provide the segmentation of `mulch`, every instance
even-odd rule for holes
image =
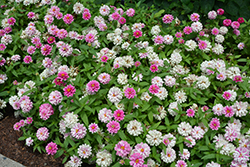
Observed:
[[[51,167],[63,167],[65,166],[61,163],[64,157],[62,156],[56,159],[52,158],[54,157],[45,153],[42,154],[37,151],[33,152],[33,146],[29,147],[25,145],[25,140],[23,141],[18,141],[18,138],[22,136],[23,131],[16,131],[13,129],[13,125],[21,119],[19,119],[15,118],[13,112],[8,112],[2,120],[0,120],[0,154],[1,154],[17,162],[18,162],[27,167],[42,167],[46,166]],[[82,166],[87,167],[91,167],[90,165],[86,164],[82,164]]]

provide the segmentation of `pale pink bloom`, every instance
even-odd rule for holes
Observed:
[[[49,8],[49,13],[53,15],[54,17],[56,13],[60,12],[60,8],[57,6],[51,6],[50,10]]]
[[[194,14],[191,14],[190,19],[193,21],[199,21],[199,19],[200,15],[196,13],[192,13]]]
[[[150,153],[150,149],[151,150],[148,144],[141,142],[142,143],[138,143],[135,147],[135,148],[132,152],[136,153],[140,153],[143,157],[144,160],[145,158],[149,157]]]
[[[113,134],[118,132],[120,128],[120,124],[116,121],[111,121],[106,125],[108,129],[109,134],[110,133]]]
[[[238,29],[234,29],[233,32],[236,36],[239,36],[240,35],[240,31]]]
[[[77,139],[81,139],[84,138],[87,132],[87,129],[86,128],[83,124],[77,123],[72,127],[74,128],[71,128],[71,135]]]
[[[56,154],[57,150],[58,150],[57,145],[56,143],[50,142],[51,143],[47,144],[46,148],[45,148],[47,153],[49,154],[47,155],[52,155]]]
[[[250,92],[246,92],[245,95],[246,98],[250,98]]]
[[[177,167],[187,167],[187,163],[186,162],[182,160],[178,160],[176,165],[174,166]]]
[[[200,31],[199,34],[199,36],[204,36],[205,35],[204,31]]]
[[[88,126],[90,127],[88,128],[91,133],[96,133],[99,129],[98,125],[96,123],[92,123]]]
[[[124,119],[125,115],[124,116],[124,111],[120,109],[116,110],[114,112],[114,119],[115,119],[120,122],[121,121]]]
[[[12,32],[12,28],[10,27],[5,27],[4,31],[6,32],[4,33],[8,33],[7,34],[11,32]],[[1,35],[0,34],[0,36],[1,36]]]
[[[61,92],[60,92],[56,90],[54,91],[52,91],[49,96],[49,102],[52,104],[56,105],[60,104],[63,98]]]
[[[196,142],[195,139],[192,136],[187,136],[187,137],[185,137],[185,140],[188,140],[189,142],[184,141],[185,144],[187,147],[194,147],[196,145]],[[189,143],[189,142],[191,142]],[[191,144],[190,144],[191,143]]]
[[[115,148],[116,154],[117,155],[123,157],[127,156],[130,152],[131,150],[130,144],[126,141],[120,140],[122,141],[120,141],[116,144],[114,150]]]
[[[175,34],[176,38],[181,38],[182,37],[182,33],[180,32],[178,32]]]
[[[155,94],[159,92],[159,87],[158,86],[153,84],[154,85],[150,85],[149,90],[150,93]]]
[[[73,95],[74,95],[76,91],[75,87],[70,84],[71,85],[67,85],[63,90],[64,90],[64,95],[68,97],[71,97],[69,96],[73,97]]]
[[[217,75],[216,78],[221,81],[227,80],[226,79],[226,75],[223,73],[221,73]]]
[[[212,19],[216,19],[217,15],[218,14],[214,11],[210,11],[208,14],[208,18],[212,20]]]
[[[128,88],[130,87],[126,88],[124,92],[126,97],[129,99],[133,98],[131,99],[135,98],[133,97],[136,96],[136,90],[135,92],[134,88]]]
[[[55,16],[58,20],[62,18],[63,18],[63,14],[61,12],[57,12],[55,15]]]
[[[49,55],[52,50],[52,47],[50,45],[46,44],[45,45],[41,47],[41,51],[42,55],[46,56]]]
[[[144,161],[143,156],[139,153],[134,153],[129,157],[130,161],[130,165],[134,167],[139,167],[143,165]]]
[[[135,10],[132,8],[131,8],[126,11],[126,15],[130,17],[133,17],[135,13]]]
[[[53,16],[51,15],[46,15],[44,18],[45,25],[46,24],[52,24],[54,20]]]
[[[52,115],[54,114],[54,110],[51,104],[47,103],[43,104],[39,107],[39,114],[41,118],[41,119],[46,120]]]
[[[52,60],[50,58],[46,57],[43,61],[43,66],[46,68],[50,68],[52,65]]]
[[[85,38],[86,42],[90,43],[94,42],[95,38],[95,35],[91,33],[88,33]]]
[[[209,125],[212,130],[218,130],[219,126],[220,128],[220,123],[218,118],[213,118],[210,123],[210,125]]]
[[[241,42],[242,43],[239,43],[237,47],[241,50],[244,49],[245,45],[245,44]]]
[[[160,35],[158,35],[154,38],[154,42],[157,44],[162,44],[164,42],[164,38]]]
[[[63,19],[63,21],[67,24],[71,24],[74,20],[74,19],[73,15],[69,14],[66,14]]]
[[[37,140],[44,141],[49,137],[49,131],[46,127],[42,127],[38,129],[36,133],[36,137],[39,139]]]
[[[103,84],[108,84],[109,83],[111,79],[109,74],[105,73],[101,73],[98,77],[98,80]]]
[[[185,42],[185,40],[184,39],[180,39],[178,40],[179,44],[184,44]]]
[[[225,106],[223,110],[223,114],[225,114],[225,117],[231,117],[235,114],[233,108],[230,106]]]
[[[60,39],[66,38],[68,34],[68,32],[64,29],[59,29],[61,30],[57,30],[59,31],[55,34],[57,38],[58,37]],[[56,31],[56,30],[55,29],[55,31]]]
[[[171,23],[174,19],[172,15],[168,14],[167,14],[165,15],[164,15],[162,19],[165,24],[167,24]]]

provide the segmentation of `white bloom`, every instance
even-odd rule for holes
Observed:
[[[217,43],[223,43],[224,39],[224,36],[219,34],[220,35],[216,35],[215,40]]]
[[[64,120],[64,124],[65,122],[66,127],[71,128],[73,128],[76,123],[78,122],[78,118],[77,117],[79,116],[73,113],[69,113],[65,116]]]
[[[96,156],[97,159],[96,162],[99,166],[103,167],[107,167],[111,165],[112,161],[112,155],[106,150],[102,151],[99,151]]]
[[[224,108],[222,104],[216,104],[212,109],[215,115],[221,116],[223,114]]]
[[[133,66],[134,64],[134,58],[133,60],[132,56],[124,56],[123,58],[124,62],[124,66],[127,68],[129,68]]]
[[[113,87],[109,90],[108,95],[108,99],[113,103],[119,103],[121,100],[123,96],[122,91],[117,87]]]
[[[212,161],[211,163],[207,163],[206,166],[207,167],[220,167],[220,165],[219,164]]]
[[[76,14],[80,14],[83,13],[84,7],[81,3],[78,2],[74,4],[73,9]]]
[[[175,150],[170,147],[167,147],[166,150],[166,154],[164,153],[164,149],[161,153],[161,159],[166,163],[172,163],[176,158],[176,154]]]
[[[222,54],[224,51],[224,49],[222,45],[220,44],[215,43],[215,45],[212,49],[213,52],[218,55]]]
[[[160,87],[158,93],[154,94],[161,100],[165,100],[166,97],[167,99],[168,94],[168,90],[167,92],[166,88],[162,87]]]
[[[191,86],[195,81],[196,83],[196,81],[198,77],[194,74],[189,74],[188,76],[183,79],[186,80],[188,86]]]
[[[186,50],[189,51],[193,51],[197,46],[196,42],[193,40],[189,40],[185,42],[186,47],[187,45]]]
[[[159,35],[159,34],[161,31],[159,25],[156,25],[152,27],[151,32],[152,35]]]
[[[92,153],[91,154],[92,149],[91,146],[90,146],[86,144],[81,144],[83,145],[80,145],[78,149],[78,153],[81,158],[89,158],[89,157]]]
[[[122,32],[123,31],[119,28],[117,28],[114,30],[114,34],[117,36],[121,36]]]
[[[132,122],[131,120],[127,126],[127,130],[130,135],[136,136],[140,135],[143,131],[143,127],[142,129],[141,123],[136,120],[133,120]]]
[[[178,103],[177,102],[173,102],[171,103],[170,104],[168,109],[168,113],[169,111],[170,115],[175,116],[179,113],[175,113],[177,112],[172,109],[180,110],[178,108]]]
[[[193,22],[191,25],[191,27],[194,32],[198,32],[202,30],[203,28],[203,27],[202,23],[201,23],[197,21],[198,22]]]
[[[13,97],[12,95],[9,99],[9,103],[12,107],[14,103],[14,102],[19,101],[19,97],[15,95]]]
[[[99,11],[101,15],[105,16],[109,15],[110,11],[110,10],[109,6],[105,5],[103,5],[100,9]]]
[[[64,122],[63,118],[59,123],[59,131],[61,134],[65,134],[66,130],[65,120]]]
[[[233,80],[233,78],[237,75],[242,75],[240,73],[240,69],[237,67],[229,67],[226,71],[226,76],[231,79]]]
[[[106,108],[103,108],[103,109],[99,111],[98,115],[98,119],[102,122],[107,123],[110,121],[111,121],[111,120],[113,116],[113,114],[111,110]]]
[[[192,127],[189,123],[183,122],[182,122],[178,125],[178,129],[177,127],[178,131],[178,133],[183,136],[188,136],[190,133],[191,135]]]
[[[34,82],[30,80],[31,81],[26,81],[24,87],[26,90],[30,90],[37,87],[35,87],[35,82]]]
[[[184,103],[187,99],[186,93],[182,90],[181,90],[177,92],[176,92],[174,96],[178,104],[179,103]]]
[[[132,80],[139,81],[137,80],[142,81],[143,75],[141,73],[136,76],[134,75],[137,73],[133,73],[132,78],[134,79]]]
[[[159,106],[157,109],[157,112],[158,110],[159,114],[153,114],[153,115],[156,119],[160,121],[161,120],[165,118],[167,114],[166,111],[163,106]]]
[[[228,32],[228,28],[224,26],[222,26],[221,28],[220,26],[219,33],[223,35],[224,35]]]
[[[201,76],[197,78],[197,81],[196,86],[198,86],[198,88],[202,90],[206,89],[210,86],[210,82],[208,77],[204,76]]]
[[[170,57],[170,62],[172,65],[176,65],[180,63],[182,60],[182,55],[181,57],[180,53],[176,52],[173,52]]]
[[[165,76],[164,81],[165,81],[165,85],[171,87],[175,85],[176,81],[176,79],[174,77],[170,76]]]
[[[164,43],[168,45],[172,44],[174,40],[173,36],[171,35],[165,35],[164,38]]]
[[[169,133],[163,136],[163,142],[166,146],[170,147],[174,147],[176,143],[176,137],[170,133]]]
[[[154,146],[158,146],[162,141],[162,133],[160,131],[154,130],[150,130],[146,136],[146,141],[147,141],[149,145]]]
[[[153,78],[151,82],[151,84],[154,84],[158,86],[158,87],[162,87],[163,85],[163,80],[161,79],[162,78],[157,76]]]
[[[33,139],[30,137],[26,139],[26,145],[30,147],[32,144],[33,146]]]
[[[124,42],[121,47],[122,49],[127,50],[130,44],[128,42]]]
[[[114,46],[115,45],[120,45],[122,42],[122,37],[120,36],[115,36],[113,39]]]
[[[241,102],[236,101],[234,105],[232,106],[233,110],[237,117],[239,117],[246,116],[248,112],[247,109],[249,104],[247,103],[249,102],[245,102],[239,101]]]
[[[150,96],[148,92],[143,92],[141,96],[141,100],[144,100],[148,102],[152,97]]]
[[[119,73],[121,74],[118,74],[117,82],[122,85],[123,85],[127,84],[128,80],[127,77],[129,76],[123,73]]]
[[[5,101],[1,99],[0,100],[0,109],[2,109],[6,107],[7,106]]]

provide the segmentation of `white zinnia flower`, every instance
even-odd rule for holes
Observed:
[[[166,154],[164,153],[164,149],[161,153],[161,159],[166,163],[172,163],[176,158],[176,154],[175,150],[170,147],[167,147],[166,150]]]
[[[64,124],[65,122],[66,127],[71,128],[73,128],[76,123],[78,122],[78,118],[77,117],[79,116],[73,113],[69,113],[65,116],[64,120]]]
[[[187,45],[186,50],[189,51],[193,51],[197,46],[196,42],[193,40],[189,40],[185,42],[186,47]]]
[[[133,120],[132,122],[131,120],[127,126],[127,130],[130,135],[136,136],[140,135],[143,131],[143,127],[142,129],[141,123],[136,120]]]
[[[111,165],[112,161],[112,155],[106,150],[102,151],[99,151],[96,156],[97,159],[96,162],[99,166],[103,167],[107,167]]]
[[[197,81],[196,86],[198,86],[198,88],[202,90],[206,89],[210,86],[210,82],[208,77],[204,76],[201,76],[197,78]]]
[[[183,136],[188,136],[190,133],[191,135],[192,127],[189,123],[183,122],[182,122],[178,125],[178,129],[177,127],[178,131],[178,133]]]
[[[158,146],[162,141],[162,133],[160,131],[154,130],[150,130],[146,136],[146,141],[147,141],[149,145],[154,146]]]
[[[128,80],[127,77],[129,76],[123,73],[119,73],[121,74],[118,74],[117,82],[122,85],[123,85],[127,84]]]
[[[181,90],[177,92],[176,92],[174,96],[177,103],[184,103],[187,99],[186,93],[182,90]]]

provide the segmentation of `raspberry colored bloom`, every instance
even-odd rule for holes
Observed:
[[[128,88],[130,87],[126,88],[124,92],[126,97],[129,99],[133,98],[131,99],[135,98],[133,97],[136,96],[136,90],[135,92],[134,88]]]
[[[213,118],[211,122],[210,121],[210,125],[209,125],[212,130],[218,130],[219,126],[220,128],[220,123],[218,118]]]
[[[199,49],[203,50],[207,48],[207,43],[204,41],[200,41],[198,45],[199,47]]]
[[[1,29],[0,30],[0,36],[4,36],[6,34],[5,30]]]
[[[192,109],[188,109],[186,112],[188,117],[193,117],[195,115],[195,111]]]
[[[217,14],[219,15],[223,15],[224,14],[224,10],[221,8],[217,10]]]
[[[178,32],[175,34],[176,38],[181,38],[182,37],[182,33],[180,32]]]
[[[225,106],[223,109],[223,113],[225,116],[226,117],[232,117],[234,114],[233,108],[230,106]]]
[[[241,18],[237,18],[239,19],[237,20],[240,24],[245,22],[244,19],[245,18],[239,17]]]
[[[119,21],[120,24],[125,24],[126,23],[126,19],[124,17],[120,17],[118,21]]]
[[[27,56],[29,55],[25,56],[23,60],[24,62],[24,63],[28,64],[32,62],[32,60],[31,56]]]
[[[48,153],[49,156],[51,154],[52,155],[56,154],[57,150],[58,150],[57,145],[56,143],[50,142],[51,143],[47,144],[46,148],[45,148],[47,153]]]
[[[114,14],[113,12],[111,16],[114,20],[118,20],[120,18],[120,14],[116,12]]]
[[[236,77],[235,75],[233,81],[237,82],[235,83],[239,82],[243,82],[242,78],[239,74],[239,76],[236,75]]]
[[[71,97],[69,96],[73,97],[73,95],[74,95],[76,91],[75,87],[70,84],[71,85],[67,85],[63,90],[64,90],[64,95],[68,97]]]
[[[180,39],[178,40],[179,44],[184,44],[185,40],[184,39]]]
[[[134,167],[139,167],[143,165],[144,161],[143,156],[139,153],[134,153],[129,157],[130,161],[130,165]]]
[[[60,86],[63,82],[62,80],[64,80],[60,77],[56,77],[54,81],[55,84]]]
[[[231,97],[232,96],[231,93],[226,91],[226,92],[223,93],[222,97],[226,100],[228,101]]]
[[[82,18],[85,20],[89,20],[91,18],[91,14],[89,12],[85,12],[82,14]]]
[[[13,129],[19,131],[20,127],[21,129],[21,124],[18,122],[13,125]]]
[[[231,27],[234,29],[238,29],[240,27],[240,23],[238,21],[234,21],[231,23]]]
[[[104,54],[101,58],[101,61],[106,63],[108,59],[109,58],[105,55]]]
[[[158,35],[154,38],[154,42],[157,44],[162,44],[164,41],[164,37],[160,36],[162,35]]]
[[[114,118],[118,121],[122,121],[124,119],[125,115],[124,116],[124,111],[120,109],[116,110],[114,112]]]
[[[87,90],[92,93],[98,92],[99,88],[100,90],[100,85],[98,81],[94,80],[93,80],[87,83]]]
[[[33,121],[32,117],[27,117],[25,122],[27,123],[25,124],[31,124]]]
[[[73,15],[69,14],[66,14],[63,19],[63,21],[67,24],[71,24],[74,20]]]
[[[1,43],[0,44],[0,51],[4,51],[6,49],[6,45]]]
[[[126,141],[120,140],[122,141],[120,141],[116,144],[114,150],[115,148],[116,154],[117,155],[123,157],[127,156],[130,152],[132,148],[131,148],[130,144]]]
[[[67,72],[63,71],[62,71],[58,73],[58,77],[62,78],[65,82],[69,77]]]
[[[54,110],[51,104],[47,103],[43,104],[39,107],[39,114],[41,119],[46,120],[52,115],[54,114]]]
[[[140,30],[136,30],[135,32],[134,30],[133,36],[136,38],[138,38],[142,36],[142,32]]]
[[[8,19],[8,24],[10,25],[14,25],[16,21],[15,18],[12,17]]]
[[[250,98],[250,92],[246,92],[245,95],[246,98]]]
[[[55,37],[51,36],[47,39],[47,41],[50,45],[51,44],[55,42]]]
[[[45,45],[41,47],[41,51],[42,55],[46,56],[49,55],[52,50],[52,47],[50,45],[46,44]]]
[[[117,133],[120,128],[120,124],[116,121],[111,121],[106,125],[108,129],[108,132],[112,134]]]
[[[154,64],[150,66],[150,71],[153,72],[153,73],[158,71],[158,66]]]
[[[137,67],[141,65],[140,61],[136,61],[135,63],[135,67]]]
[[[7,32],[7,34],[11,32],[12,32],[12,28],[11,27],[6,27],[4,30],[6,34]],[[1,36],[1,35],[0,34],[0,36]]]
[[[214,35],[218,35],[219,34],[219,30],[217,28],[213,28],[212,31],[213,36]]]
[[[188,26],[186,26],[183,30],[183,31],[185,34],[189,34],[192,33],[192,28]]]
[[[88,128],[91,133],[96,133],[99,129],[98,125],[96,123],[92,123],[88,126],[90,127]]]
[[[35,17],[35,13],[33,12],[29,12],[27,15],[29,19],[31,19]]]
[[[226,19],[224,20],[223,21],[223,25],[226,26],[230,26],[232,22],[230,19]]]
[[[56,37],[60,38],[58,39],[63,39],[67,37],[68,33],[65,29],[60,29],[60,30],[55,30],[55,32]],[[59,32],[56,33],[56,31],[57,31]]]
[[[153,94],[155,94],[159,92],[159,87],[156,85],[151,85],[149,88],[149,92]]]
[[[175,18],[171,15],[169,14],[165,14],[167,15],[164,15],[162,19],[165,24],[167,24],[171,23],[174,19]]]

